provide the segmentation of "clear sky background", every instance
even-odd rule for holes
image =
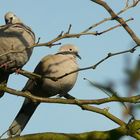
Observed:
[[[36,38],[41,37],[40,42],[47,42],[54,38],[62,31],[67,31],[69,24],[72,24],[72,33],[77,33],[82,31],[93,24],[109,16],[107,12],[103,8],[88,0],[49,0],[26,0],[22,1],[16,0],[0,0],[0,25],[4,24],[4,15],[6,12],[11,11],[21,18],[24,23],[32,28],[36,35]],[[118,127],[115,123],[101,115],[91,112],[81,110],[78,106],[57,104],[42,104],[38,108],[24,130],[22,134],[25,134],[41,132],[53,132],[76,133],[97,130],[107,130]],[[100,36],[85,36],[78,39],[66,39],[59,41],[63,44],[68,43],[72,43],[78,46],[82,60],[78,60],[80,67],[85,67],[94,64],[110,52],[114,52],[124,50],[129,47],[132,40],[123,28],[118,28]],[[82,99],[97,99],[106,97],[106,95],[100,91],[92,87],[90,87],[87,81],[83,80],[84,77],[97,82],[105,83],[111,80],[115,81],[117,84],[116,88],[120,96],[125,95],[125,91],[122,86],[122,80],[124,77],[124,56],[116,56],[104,62],[95,70],[81,71],[79,75],[76,85],[70,92],[72,96]],[[3,98],[0,99],[0,135],[7,130],[21,106],[24,98],[15,96],[6,93]],[[55,46],[50,49],[46,47],[35,48],[32,56],[29,62],[23,68],[29,71],[33,71],[35,67],[43,56],[54,53],[58,50],[59,46]],[[136,7],[121,15],[126,19],[133,17],[135,20],[129,23],[130,27],[140,36],[140,15],[139,17],[140,10],[140,6]],[[9,79],[8,86],[15,89],[21,90],[24,86],[27,80],[28,79],[20,75],[12,74]],[[103,108],[109,107],[110,112],[118,117],[122,118],[121,111],[122,106],[117,103],[110,103],[97,106]],[[113,0],[115,1],[106,0],[113,9],[117,12],[124,7],[124,0]],[[117,24],[115,21],[110,21],[105,24],[93,30],[94,31],[102,31],[107,28]],[[137,52],[131,56],[133,63],[138,57],[139,52],[135,51]]]

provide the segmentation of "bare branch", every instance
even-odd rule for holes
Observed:
[[[98,139],[103,140],[117,140],[124,136],[124,135],[128,135],[127,131],[127,127],[122,127],[124,126],[120,127],[110,130],[106,131],[93,131],[81,133],[75,133],[77,134],[71,133],[61,133],[47,132],[43,133],[29,134],[21,136],[17,136],[9,139],[12,140],[42,140],[40,139],[49,140],[61,140],[59,139],[64,140],[81,140],[79,139],[85,140],[89,139],[100,140]],[[6,139],[0,139],[3,140],[8,140]],[[135,137],[138,138],[140,137]],[[115,134],[115,138],[114,136]]]
[[[18,74],[20,74],[30,79],[35,80],[43,78],[42,77],[42,76],[35,73],[31,72],[21,69],[18,71]]]
[[[134,7],[140,2],[140,0],[138,0],[134,3],[130,5],[129,6],[129,2],[128,4],[129,0],[126,0],[126,6],[115,15],[119,15],[118,16],[121,14]],[[109,18],[106,18],[94,24],[83,31],[81,32],[87,32],[96,27],[110,20],[112,20],[112,17],[107,17]]]
[[[105,108],[103,109],[98,108],[94,106],[84,105],[82,105],[81,109],[82,107],[82,109],[94,112],[101,114],[106,117],[108,118],[117,124],[121,126],[125,126],[127,124],[115,116],[110,113],[109,114],[109,110]]]
[[[25,97],[30,99],[34,101],[35,102],[45,102],[54,103],[54,102],[56,103],[57,102],[65,104],[72,104],[80,106],[83,110],[86,110],[94,112],[101,114],[105,116],[116,123],[122,126],[123,125],[125,125],[125,123],[118,118],[113,115],[110,113],[109,113],[108,109],[102,109],[92,106],[86,105],[82,105],[80,100],[74,99],[75,100],[67,99],[56,99],[50,98],[38,97],[33,95],[29,92],[27,91],[23,92],[19,91],[9,88],[4,85],[2,85],[1,84],[0,89],[6,92],[10,93],[14,95]]]
[[[117,25],[106,30],[101,32],[88,32],[88,31],[109,20],[115,19],[113,18],[116,17],[124,12],[129,9],[136,6],[140,1],[140,0],[137,0],[133,2],[134,3],[129,6],[128,4],[128,0],[126,3],[127,3],[127,6],[116,14],[113,11],[105,2],[98,0],[97,1],[91,0],[92,1],[97,3],[101,5],[105,8],[107,8],[108,12],[111,11],[111,17],[107,18],[106,18],[103,20],[89,27],[83,31],[79,33],[71,34],[70,33],[70,32],[72,25],[70,24],[67,32],[66,33],[62,32],[55,38],[48,42],[44,43],[39,43],[40,39],[40,37],[37,42],[37,43],[33,45],[28,47],[28,49],[36,47],[46,46],[51,47],[55,45],[59,45],[62,43],[58,43],[54,44],[56,42],[63,39],[68,38],[79,38],[80,36],[87,35],[100,35],[116,28],[120,26],[125,26],[126,22],[131,21],[129,20],[133,20],[132,18],[125,21],[120,22],[120,25]],[[0,55],[0,57],[6,55],[10,53],[16,53],[24,51],[26,49],[24,49],[16,51],[10,50],[9,51],[5,53]],[[8,25],[6,26],[0,26],[4,31],[6,29],[10,26]],[[138,42],[138,39],[135,35],[134,33],[134,39],[135,37],[137,41],[135,42]],[[133,34],[133,32],[132,30],[130,34]],[[140,43],[136,43],[138,44]]]
[[[118,16],[109,6],[107,3],[101,0],[91,0],[91,1],[96,3],[100,5],[105,8],[107,12],[111,15],[111,18],[119,22],[128,33],[138,46],[139,44],[140,46],[140,40],[136,34],[134,32],[128,25],[128,23],[127,25],[123,18],[119,17]]]
[[[138,49],[138,45],[134,46],[133,48],[126,50],[114,53],[108,53],[106,57],[103,58],[95,64],[87,67],[76,69],[78,70],[72,71],[63,75],[59,77],[47,77],[45,78],[49,78],[55,81],[64,77],[68,75],[79,71],[83,71],[91,69],[96,69],[97,67],[98,66],[105,61],[110,58],[114,56],[121,55],[127,53],[133,53],[136,49],[137,47]]]
[[[66,34],[70,34],[70,31],[72,27],[72,25],[70,24],[67,32],[66,33]]]
[[[111,27],[97,34],[100,35],[107,32],[112,30],[123,25],[119,24],[118,25]],[[131,18],[127,20],[124,22],[128,22],[135,19]]]
[[[129,0],[125,0],[125,8],[129,6]]]
[[[0,85],[0,89],[13,95],[25,97],[35,101],[47,103],[54,103],[69,104],[76,104],[80,105],[93,104],[98,105],[110,102],[121,102],[136,103],[140,103],[140,95],[128,97],[119,97],[119,98],[115,96],[113,96],[106,98],[99,99],[93,100],[94,99],[87,100],[77,99],[79,100],[75,99],[77,100],[70,99],[54,98],[50,98],[38,97],[33,95],[29,92],[25,91],[26,92],[20,91],[18,91],[11,88],[7,87],[4,85]]]
[[[22,75],[26,76],[26,77],[34,80],[35,79],[47,78],[52,80],[55,81],[56,81],[64,77],[79,71],[83,71],[91,69],[93,69],[93,70],[97,68],[97,66],[98,66],[105,61],[114,56],[121,55],[127,53],[131,53],[135,52],[138,47],[138,45],[134,46],[133,48],[126,50],[114,53],[108,53],[107,56],[98,61],[96,64],[86,67],[77,69],[77,70],[72,71],[68,73],[65,73],[65,74],[58,77],[51,77],[47,76],[43,77],[40,75],[30,72],[29,72],[25,70],[19,70],[19,71],[18,73]]]
[[[42,102],[53,103],[70,104],[77,105],[83,109],[84,110],[86,110],[94,112],[101,114],[105,116],[114,122],[121,126],[123,126],[127,124],[115,116],[110,113],[109,114],[109,110],[105,108],[103,109],[98,108],[93,106],[85,105],[86,104],[100,104],[109,102],[114,101],[120,102],[124,101],[129,102],[135,102],[135,103],[140,101],[140,96],[126,97],[119,97],[119,98],[115,96],[110,97],[108,98],[92,100],[85,100],[69,99],[54,98],[50,98],[38,97],[33,95],[29,92],[27,91],[23,92],[19,91],[9,88],[4,85],[0,85],[0,89],[11,94],[24,97],[28,98],[35,102]]]
[[[140,127],[140,120],[133,120],[125,126],[122,126],[111,130],[105,131],[93,131],[81,133],[73,134],[75,133],[68,133],[70,134],[64,133],[54,133],[50,132],[42,133],[30,134],[21,136],[17,136],[9,139],[12,140],[28,140],[26,139],[33,140],[38,140],[42,139],[53,140],[51,139],[59,140],[61,139],[66,140],[70,140],[75,139],[73,140],[78,140],[82,138],[82,140],[92,139],[97,140],[117,140],[126,135],[132,136],[138,140],[140,139],[139,131]],[[6,139],[1,139],[4,140],[8,140]]]
[[[134,7],[137,6],[137,5],[140,1],[140,0],[133,1],[133,3],[129,5],[129,0],[126,0],[126,3],[125,8],[118,12],[117,15],[119,15],[123,13],[129,9]]]
[[[69,34],[70,30],[72,26],[70,25],[67,32],[65,33],[63,33],[63,31],[54,39],[46,43],[39,43],[40,39],[39,37],[37,43],[32,46],[27,47],[29,48],[24,48],[20,50],[16,50],[16,51],[12,49],[8,51],[7,52],[0,55],[0,57],[7,55],[11,53],[18,53],[22,52],[26,49],[29,49],[34,47],[47,46],[51,47],[56,45],[60,45],[62,43],[54,43],[62,39],[67,38],[79,38],[80,36],[89,35],[93,35],[98,36],[96,35],[101,35],[110,31],[121,26],[121,24],[118,24],[118,25],[111,27],[101,32],[83,32],[75,34]],[[28,71],[26,75],[25,69],[24,72],[22,71],[17,72],[27,77],[31,77],[29,75],[32,75],[31,78],[32,80],[33,76],[32,78],[33,75],[31,73],[29,74],[29,72]],[[133,18],[131,18],[127,20],[124,22],[128,22],[133,20]],[[0,67],[4,67],[5,65],[5,62],[4,64],[0,66]],[[11,61],[9,62],[6,63],[7,64],[13,62]],[[57,79],[55,78],[50,78],[52,79]],[[47,77],[49,78],[51,77]]]

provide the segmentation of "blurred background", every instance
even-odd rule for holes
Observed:
[[[36,39],[41,38],[39,42],[47,42],[54,38],[63,31],[67,31],[70,23],[72,26],[71,33],[78,33],[88,28],[88,27],[109,16],[109,14],[100,6],[88,0],[58,0],[60,1],[52,0],[29,0],[20,1],[18,0],[2,0],[0,3],[1,8],[0,11],[0,24],[4,25],[4,16],[6,12],[11,11],[15,13],[24,23],[32,28],[36,35]],[[82,79],[85,78],[98,83],[109,85],[117,92],[119,96],[130,96],[139,94],[140,86],[139,87],[140,73],[139,69],[140,67],[140,62],[139,49],[132,54],[122,55],[113,57],[107,60],[94,70],[80,71],[76,86],[69,93],[79,99],[98,99],[108,97],[104,92],[90,85],[88,81]],[[70,105],[42,103],[38,108],[24,130],[22,134],[26,134],[42,132],[53,132],[74,133],[78,133],[96,130],[102,131],[103,130],[109,130],[118,127],[118,125],[101,115],[96,113],[81,110],[78,106]],[[78,61],[80,68],[92,65],[96,63],[101,59],[105,57],[107,53],[125,50],[134,46],[135,44],[125,30],[121,27],[99,36],[83,36],[79,38],[74,38],[64,39],[60,41],[62,44],[69,43],[77,45],[82,59]],[[0,135],[7,130],[21,106],[23,102],[24,98],[11,95],[7,93],[0,100],[0,109],[1,113],[0,122]],[[34,49],[33,54],[29,62],[24,67],[24,69],[32,72],[42,57],[51,53],[56,53],[59,47],[58,45],[51,48],[45,47],[38,47]],[[129,10],[121,15],[125,19],[133,17],[135,20],[128,23],[135,33],[140,37],[140,19],[139,15],[140,4],[138,6]],[[108,108],[111,113],[127,122],[130,118],[121,103],[108,103],[97,106],[101,108]],[[23,75],[12,74],[8,82],[8,86],[15,89],[20,90],[23,88],[27,80]],[[119,0],[110,1],[106,0],[115,12],[119,12],[125,5],[125,1]],[[115,21],[109,21],[94,29],[93,31],[103,31],[108,28],[117,24]],[[137,110],[140,106],[135,105],[135,107],[128,104],[130,111],[134,113],[135,117],[139,120],[140,114]],[[126,139],[133,140],[133,138],[127,137]]]

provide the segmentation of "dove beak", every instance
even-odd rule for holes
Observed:
[[[77,53],[76,52],[76,56],[80,59],[82,59],[80,55]]]
[[[5,18],[5,23],[8,24],[8,20],[6,19]]]

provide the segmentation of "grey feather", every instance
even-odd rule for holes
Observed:
[[[16,69],[21,68],[27,63],[32,53],[32,49],[28,49],[28,47],[33,45],[34,43],[35,45],[35,35],[31,28],[22,23],[20,19],[13,13],[12,12],[8,12],[5,16],[6,25],[0,26],[0,75],[1,75],[0,79],[0,83],[2,83],[5,81],[7,82],[9,76],[6,76],[14,72]],[[4,92],[0,92],[0,97],[3,93]]]
[[[29,80],[23,89],[23,91],[30,91],[30,93],[36,96],[41,97],[50,97],[56,95],[64,96],[64,97],[73,99],[75,98],[69,95],[68,94],[68,93],[73,87],[75,83],[77,78],[78,72],[68,75],[56,81],[54,81],[44,77],[56,77],[56,78],[70,72],[78,69],[78,65],[76,61],[76,57],[78,52],[77,48],[74,45],[68,44],[61,47],[59,53],[53,55],[49,55],[43,58],[37,66],[34,72],[41,75],[43,77],[42,79],[37,81]],[[26,98],[21,109],[18,114],[15,118],[9,129],[9,131],[8,133],[10,136],[19,135],[25,127],[35,110],[39,103],[34,106],[35,102],[34,104],[31,100],[27,105],[27,100]],[[29,105],[30,111],[29,110],[27,106]],[[76,50],[76,53],[71,53],[71,52],[75,52]],[[68,53],[64,53],[64,51],[66,52]],[[32,104],[33,106],[33,107],[31,106]],[[26,107],[25,105],[26,103]]]

